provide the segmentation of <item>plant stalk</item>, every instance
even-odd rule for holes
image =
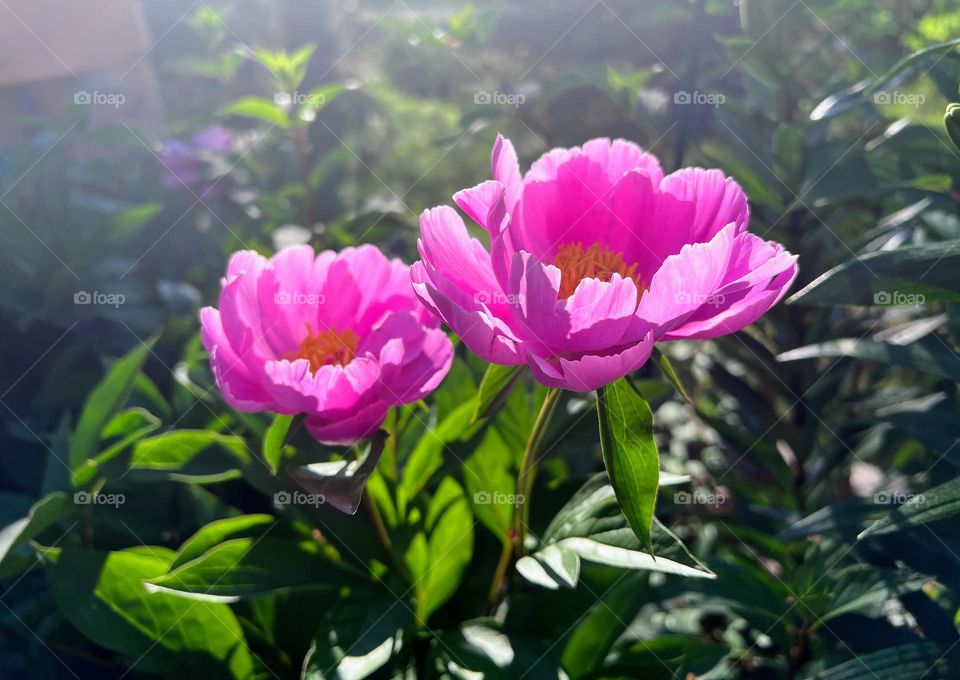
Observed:
[[[528,499],[532,489],[539,463],[537,453],[540,447],[552,414],[561,393],[559,389],[551,388],[546,395],[534,425],[521,462],[517,480],[517,487],[516,504],[514,516],[514,540],[515,550],[518,558],[525,553],[524,541],[529,520],[529,506]]]

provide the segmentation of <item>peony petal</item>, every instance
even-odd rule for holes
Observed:
[[[266,324],[265,332],[267,340],[275,355],[282,357],[296,351],[309,329],[316,331],[323,327],[318,321],[318,309],[323,303],[323,286],[330,267],[336,256],[332,251],[325,251],[316,256],[310,245],[298,245],[281,250],[270,260],[261,277],[258,287],[258,302],[262,317],[269,320]]]
[[[546,261],[552,261],[557,249],[564,244],[579,243],[585,246],[602,240],[610,231],[615,219],[611,207],[614,183],[610,181],[605,168],[584,155],[573,155],[556,168],[556,177],[548,181],[525,181],[523,195],[507,226],[513,243],[519,250],[525,250]]]
[[[360,408],[378,399],[379,393],[380,369],[378,361],[370,356],[356,358],[344,366],[334,364],[324,365],[314,374],[310,369],[309,362],[303,359],[267,361],[264,370],[268,381],[266,386],[272,395],[276,412],[288,414],[305,413],[316,414],[332,410],[346,410]]]
[[[350,273],[350,280],[357,283],[351,285],[359,296],[355,302],[352,296],[339,302],[342,310],[347,311],[352,305],[353,328],[360,336],[364,335],[388,313],[403,310],[420,312],[421,308],[410,288],[408,266],[398,259],[388,259],[376,246],[365,245],[341,251],[337,261],[343,260]],[[342,284],[331,279],[327,288],[327,298],[341,296]]]
[[[309,416],[305,421],[306,428],[314,438],[323,444],[341,446],[349,446],[373,436],[385,419],[389,409],[388,405],[382,402],[375,402],[356,411],[313,415]]]
[[[489,362],[504,365],[522,364],[525,360],[523,344],[507,322],[496,316],[483,302],[467,297],[452,284],[439,277],[434,285],[422,263],[414,263],[411,273],[414,291],[423,303],[456,332],[462,342],[474,353]]]
[[[641,298],[636,315],[641,326],[650,323],[658,327],[660,334],[669,332],[678,326],[705,303],[709,303],[722,284],[735,255],[736,224],[732,223],[706,243],[694,243],[684,246],[678,254],[668,257],[660,268],[653,276],[647,291]]]
[[[554,357],[549,360],[531,354],[529,364],[536,379],[547,386],[579,392],[586,392],[597,389],[637,370],[648,360],[654,345],[654,333],[651,328],[640,341],[621,350],[603,354],[584,354],[577,358]]]
[[[637,288],[633,280],[614,275],[609,282],[585,278],[568,299],[559,299],[560,272],[555,266],[543,264],[528,253],[522,252],[515,255],[512,276],[511,298],[515,300],[514,317],[519,334],[539,355],[550,356],[560,354],[603,351],[624,343],[625,333],[636,328]],[[637,337],[635,333],[631,333],[630,340]]]
[[[422,212],[420,220],[421,237],[418,241],[418,248],[425,268],[432,273],[437,273],[456,287],[465,295],[476,298],[480,295],[493,308],[500,307],[506,310],[506,298],[493,274],[489,252],[475,239],[470,237],[462,219],[452,208],[443,206]]]
[[[562,347],[553,348],[555,352],[588,352],[601,350],[624,343],[624,334],[632,326],[638,303],[637,290],[634,280],[614,274],[609,282],[593,279],[583,279],[564,305],[568,335]]]
[[[673,329],[665,336],[664,340],[685,339],[703,339],[716,337],[737,331],[751,324],[777,303],[786,293],[798,273],[796,257],[777,244],[765,241],[749,233],[743,233],[737,239],[735,260],[723,283],[712,296],[710,300],[687,318],[682,325]]]
[[[673,173],[664,178],[660,186],[662,192],[696,205],[696,214],[687,234],[687,242],[707,242],[728,224],[733,223],[737,225],[736,233],[746,230],[749,219],[749,209],[746,196],[739,184],[716,169],[684,168]]]
[[[266,332],[271,330],[280,320],[275,318],[263,319],[258,301],[258,287],[267,260],[256,254],[249,252],[234,254],[221,291],[219,301],[220,316],[224,334],[237,357],[255,374],[264,361],[272,358],[275,354],[266,337]],[[239,266],[239,262],[243,262],[244,267]]]
[[[663,177],[663,172],[657,158],[651,154],[646,152],[635,143],[621,139],[596,138],[588,141],[582,147],[582,153],[606,169],[610,181],[615,183],[624,175],[629,172],[638,170],[648,176],[654,186],[658,185]]]
[[[448,372],[453,360],[453,346],[442,330],[423,327],[412,314],[400,312],[387,317],[366,340],[360,350],[378,357],[381,368],[381,380],[383,387],[382,400],[392,404],[405,404],[419,400],[435,388]]]
[[[504,200],[505,186],[497,180],[488,180],[474,187],[457,192],[453,197],[456,204],[474,221],[492,233],[499,233],[506,215],[506,208]]]
[[[210,356],[212,368],[217,385],[229,405],[244,412],[257,412],[269,407],[270,397],[260,385],[257,375],[251,372],[235,353],[223,331],[220,312],[212,307],[206,307],[200,310],[201,339]]]
[[[504,199],[507,212],[512,212],[521,195],[522,189],[522,180],[516,152],[511,142],[498,133],[491,155],[491,174],[493,179],[501,183],[504,188]]]
[[[534,353],[548,355],[555,353],[561,347],[568,336],[569,325],[564,307],[559,301],[561,274],[559,269],[551,265],[545,265],[530,253],[521,251],[515,255],[511,270],[511,299],[513,303],[513,317],[520,336],[533,347]]]

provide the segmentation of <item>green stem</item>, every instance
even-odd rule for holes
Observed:
[[[508,572],[514,548],[513,543],[509,540],[505,540],[503,544],[502,552],[495,571],[488,597],[488,602],[491,610],[495,609],[499,595],[503,587],[503,583]]]
[[[517,557],[524,555],[524,540],[529,519],[529,505],[527,501],[531,493],[539,462],[536,454],[541,444],[553,411],[558,401],[561,393],[559,389],[551,388],[547,393],[535,422],[522,459],[517,480],[517,491],[514,528],[514,543]]]
[[[391,542],[387,528],[375,500],[366,488],[364,491],[364,503],[368,510],[375,533],[387,557],[390,561],[409,582],[409,574],[405,565],[397,555]]]

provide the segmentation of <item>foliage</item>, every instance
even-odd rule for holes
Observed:
[[[235,131],[235,149],[202,156],[202,185],[164,186],[159,140],[132,123],[96,124],[89,107],[25,123],[30,134],[4,153],[0,202],[4,365],[0,377],[4,528],[0,534],[2,667],[15,676],[294,677],[851,678],[954,677],[960,674],[959,483],[960,306],[957,120],[957,7],[946,0],[660,0],[559,3],[239,3],[148,3],[148,17],[159,40],[152,53],[173,137],[185,138],[215,122]],[[689,164],[723,168],[751,196],[751,230],[800,254],[801,276],[790,299],[744,332],[710,341],[669,343],[659,361],[593,395],[559,394],[535,385],[527,371],[491,368],[459,347],[454,368],[430,400],[392,411],[381,435],[362,450],[322,447],[293,418],[239,413],[222,403],[197,334],[196,308],[214,302],[228,253],[309,241],[319,249],[371,242],[409,262],[416,258],[417,214],[486,177],[487,153],[498,130],[515,141],[524,164],[547,149],[600,135],[629,138],[655,151],[669,170]]]

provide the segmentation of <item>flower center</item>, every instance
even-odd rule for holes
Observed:
[[[351,330],[338,331],[334,328],[328,329],[315,334],[308,322],[307,327],[308,335],[301,341],[298,351],[289,353],[286,358],[291,360],[300,359],[305,359],[309,361],[311,371],[315,373],[325,365],[333,364],[346,365],[354,358],[359,341],[358,336]]]
[[[638,294],[644,291],[645,287],[636,271],[636,263],[628,265],[624,262],[622,254],[613,251],[607,246],[595,243],[585,250],[580,242],[565,244],[559,248],[554,258],[554,265],[561,270],[560,298],[566,299],[572,295],[580,281],[586,278],[594,278],[605,282],[610,280],[613,274],[618,274],[622,277],[632,279],[637,286]]]

